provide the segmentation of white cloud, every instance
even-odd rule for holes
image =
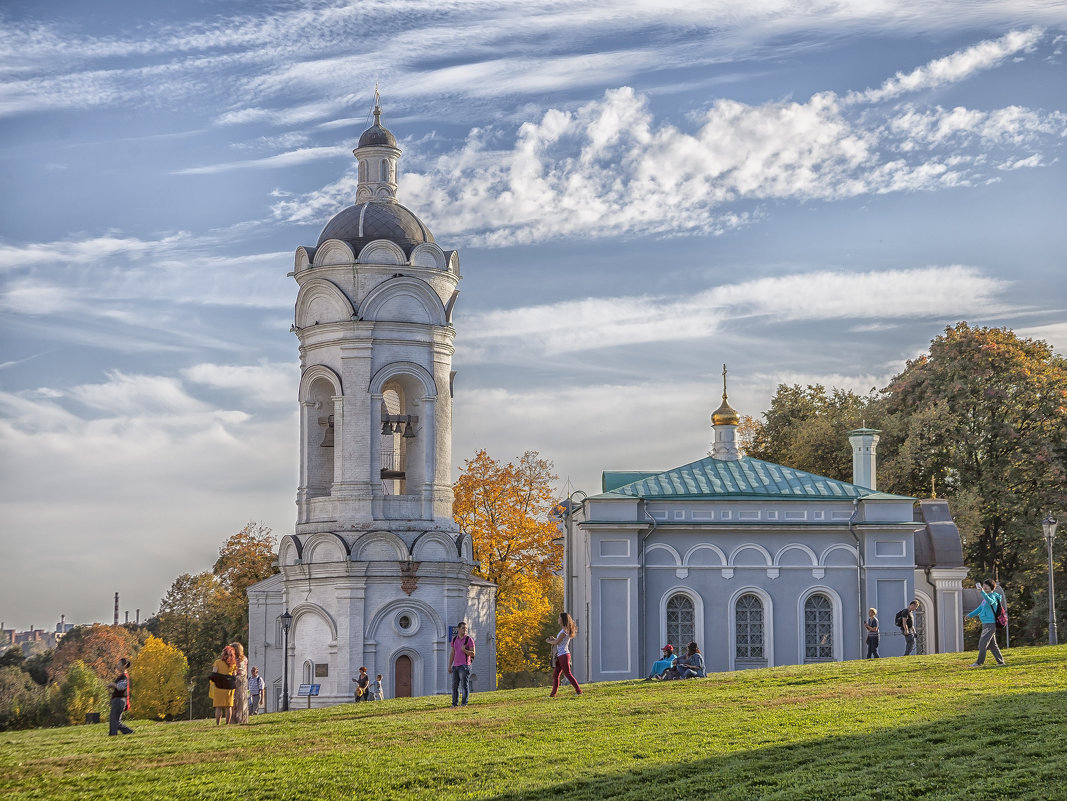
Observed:
[[[987,40],[945,57],[934,60],[908,73],[899,72],[876,89],[850,95],[848,100],[856,102],[878,103],[908,93],[933,88],[967,79],[976,73],[997,66],[1013,55],[1032,50],[1044,35],[1044,31],[1036,26],[1026,30],[1013,31],[996,40]]]
[[[209,387],[237,391],[246,398],[246,402],[293,404],[297,395],[297,387],[299,380],[299,367],[296,363],[290,364],[228,365],[202,363],[183,370],[182,375],[188,381]]]
[[[303,148],[262,158],[189,168],[173,171],[176,175],[193,174],[213,174],[242,169],[267,169],[282,168],[328,158],[335,158],[349,153],[350,149],[344,146],[319,147]]]
[[[943,319],[1004,310],[998,298],[1008,284],[965,265],[907,270],[888,270],[863,273],[819,272],[767,278],[715,287],[677,297],[653,296],[592,298],[476,314],[464,320],[464,340],[472,345],[465,358],[486,358],[523,349],[550,355],[639,343],[679,341],[711,337],[729,321],[761,315],[771,324],[794,321]]]

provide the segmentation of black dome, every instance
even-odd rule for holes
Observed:
[[[397,143],[395,137],[388,129],[376,122],[361,135],[357,147],[376,146],[387,146],[397,148]]]
[[[337,239],[351,243],[357,253],[366,244],[374,240],[385,239],[399,245],[407,254],[418,244],[435,242],[433,235],[417,216],[404,206],[391,202],[370,201],[349,207],[336,214],[325,226],[318,239],[318,246],[330,239]]]

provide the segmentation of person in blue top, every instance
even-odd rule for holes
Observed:
[[[686,656],[678,662],[678,670],[682,679],[693,678],[701,678],[706,677],[706,672],[704,660],[697,643],[695,641],[688,644]]]
[[[670,643],[662,647],[662,657],[653,664],[651,671],[645,681],[649,681],[660,676],[673,665],[674,657],[674,647]]]
[[[996,582],[990,578],[976,585],[983,597],[982,603],[974,610],[966,615],[966,617],[978,616],[982,624],[982,630],[979,641],[979,651],[977,659],[970,667],[982,667],[985,660],[987,648],[991,650],[998,666],[1005,664],[996,640],[996,617],[1004,602],[1003,596],[996,589]]]

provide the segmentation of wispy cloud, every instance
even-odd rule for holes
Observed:
[[[794,321],[943,319],[1004,310],[997,297],[1008,284],[965,265],[907,270],[889,270],[863,273],[819,272],[767,278],[715,287],[683,296],[642,296],[591,298],[477,314],[464,320],[465,338],[486,359],[519,349],[550,355],[642,343],[708,339],[729,321],[762,316],[771,325]]]
[[[320,147],[302,148],[268,157],[189,168],[173,171],[177,175],[194,174],[213,174],[244,169],[272,169],[288,167],[322,159],[338,157],[350,153],[350,148],[342,146],[335,147]]]

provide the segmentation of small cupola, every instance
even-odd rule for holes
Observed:
[[[711,415],[714,438],[711,448],[711,457],[718,460],[727,461],[738,461],[741,457],[736,440],[736,430],[740,423],[740,414],[728,403],[726,381],[727,371],[725,363],[723,369],[723,386],[722,403]]]
[[[853,484],[873,490],[877,489],[876,465],[877,459],[876,453],[881,431],[864,427],[848,432],[848,438],[853,450]]]
[[[388,202],[397,203],[397,186],[398,164],[402,151],[398,148],[395,136],[381,122],[382,112],[379,92],[375,89],[374,124],[363,132],[353,153],[358,163],[357,204],[371,201]]]

